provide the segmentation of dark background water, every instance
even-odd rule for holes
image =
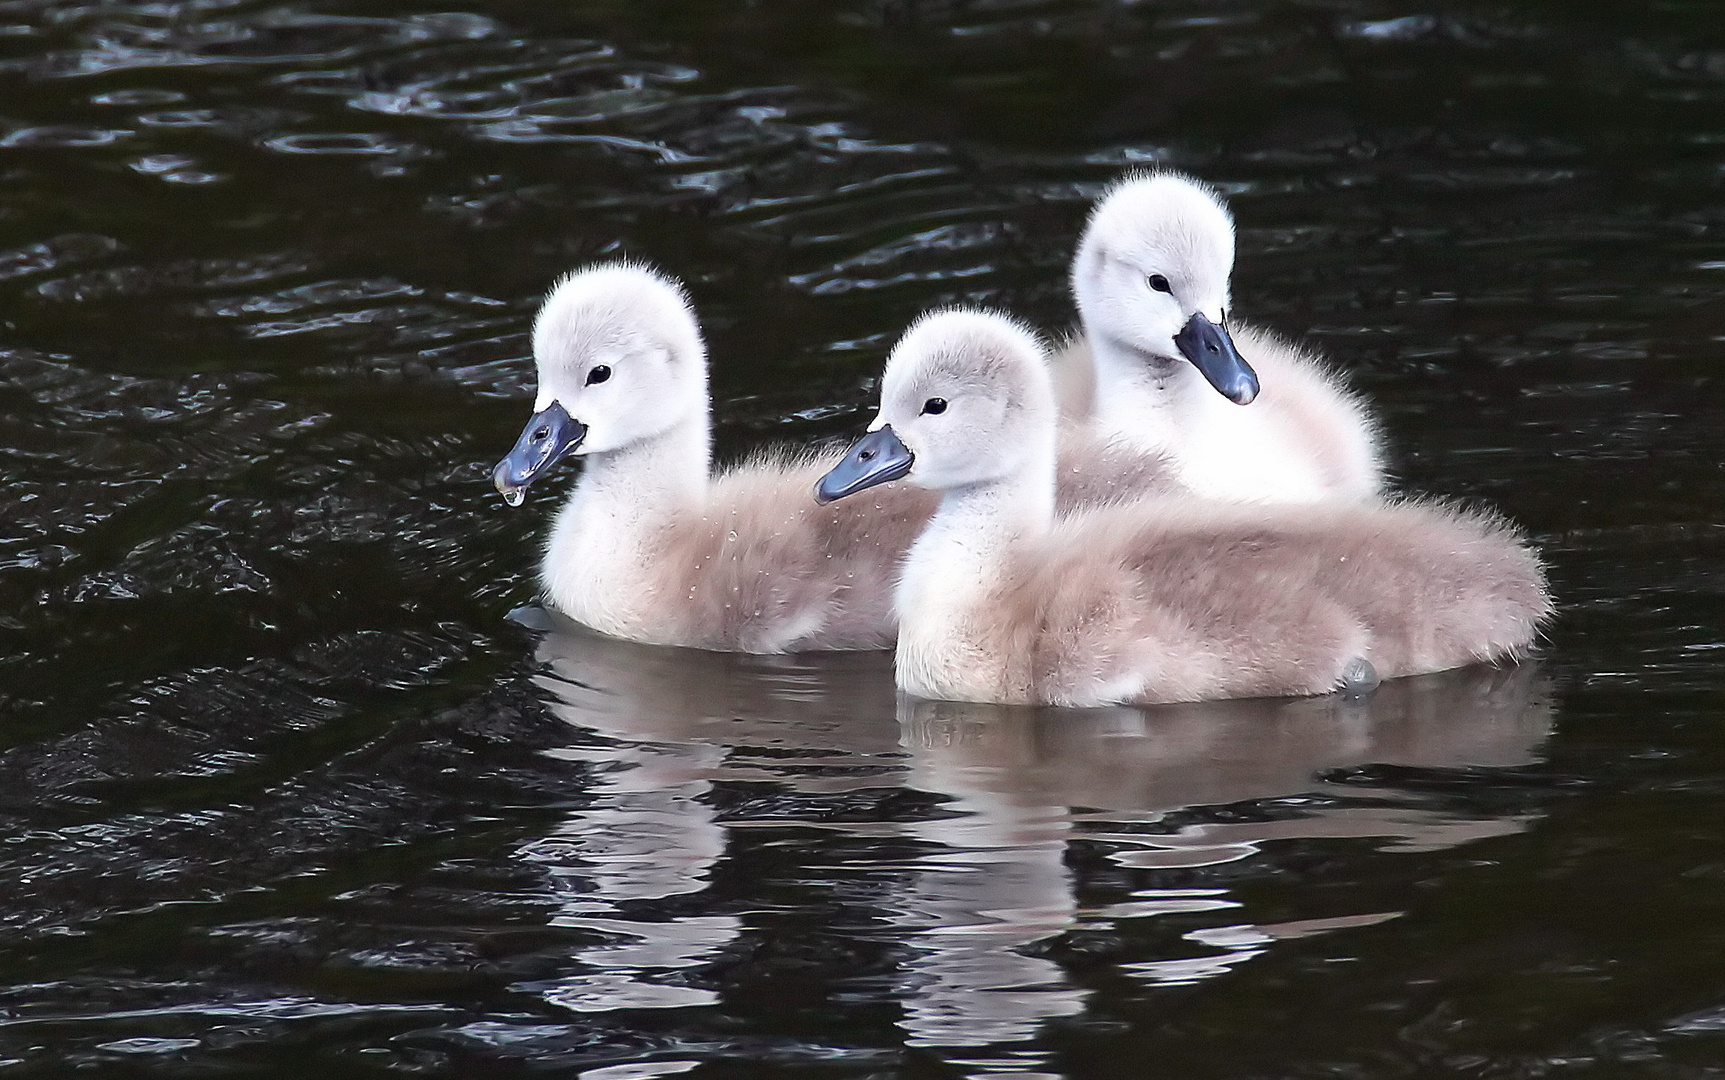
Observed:
[[[1706,2],[1351,3],[987,1],[500,3],[453,12],[410,4],[4,2],[0,15],[0,1077],[112,1076],[1063,1077],[1696,1077],[1725,1075],[1725,526],[1725,389],[1725,4]],[[1378,405],[1404,488],[1484,499],[1525,523],[1548,555],[1563,610],[1540,665],[1392,685],[1365,708],[1324,701],[1071,714],[896,706],[882,656],[757,662],[634,648],[515,623],[557,488],[510,512],[485,481],[531,404],[530,316],[556,275],[598,256],[641,255],[689,281],[711,339],[723,450],[854,433],[888,344],[915,312],[953,300],[1005,305],[1053,331],[1072,319],[1062,273],[1090,198],[1127,167],[1187,168],[1227,190],[1241,227],[1236,309],[1326,351]]]

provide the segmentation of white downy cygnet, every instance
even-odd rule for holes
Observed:
[[[1091,421],[1104,436],[1139,450],[1167,455],[1180,485],[1203,497],[1266,502],[1367,501],[1380,494],[1384,480],[1377,431],[1363,406],[1317,358],[1268,333],[1228,319],[1235,240],[1232,217],[1211,189],[1187,177],[1167,172],[1130,176],[1107,191],[1092,213],[1071,266],[1071,285],[1084,333],[1054,357],[1057,391],[1068,419]]]
[[[807,493],[837,455],[766,454],[712,476],[707,354],[693,313],[679,284],[644,266],[616,262],[577,271],[557,283],[539,312],[532,335],[539,379],[535,410],[515,448],[494,470],[494,483],[513,505],[521,502],[525,487],[567,455],[580,457],[585,468],[554,526],[541,568],[545,599],[553,608],[602,633],[648,643],[756,653],[890,647],[897,629],[891,601],[896,563],[934,508],[935,497],[924,491],[884,489],[864,507],[816,506]]]
[[[1539,560],[1510,525],[1496,517],[1435,504],[1252,504],[1175,496],[1151,497],[1054,519],[1056,404],[1043,351],[1034,337],[1004,317],[969,310],[928,315],[909,330],[891,353],[881,385],[881,407],[868,433],[821,482],[816,496],[836,500],[900,477],[942,492],[942,504],[907,556],[896,600],[900,623],[895,672],[900,687],[918,698],[1079,706],[1308,694],[1364,688],[1393,677],[1512,657],[1531,646],[1550,605]]]

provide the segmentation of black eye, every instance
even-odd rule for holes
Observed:
[[[591,369],[586,380],[586,385],[592,385],[605,382],[610,378],[612,373],[610,368],[605,365],[599,365]]]
[[[937,415],[945,412],[948,406],[948,402],[943,398],[936,397],[926,400],[921,413]]]
[[[1171,286],[1167,278],[1160,274],[1153,274],[1148,276],[1148,282],[1151,288],[1157,291],[1165,293],[1171,293]]]

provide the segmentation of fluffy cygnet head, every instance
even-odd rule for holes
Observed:
[[[947,489],[985,484],[1014,475],[1034,462],[1047,461],[1051,479],[1057,409],[1042,346],[1034,334],[1006,316],[972,310],[949,310],[924,315],[905,333],[889,357],[882,380],[880,409],[867,434],[817,486],[817,498],[824,503],[902,476],[921,487]]]
[[[639,263],[610,263],[575,271],[555,285],[537,315],[532,336],[539,383],[534,412],[512,453],[493,470],[496,486],[512,504],[519,504],[525,487],[566,455],[604,454],[659,435],[706,413],[708,393],[705,351],[693,310],[677,282]]]
[[[1194,364],[1220,393],[1243,405],[1257,395],[1257,378],[1239,356],[1223,326],[1230,299],[1229,280],[1234,260],[1234,229],[1231,216],[1212,190],[1187,176],[1164,172],[1130,176],[1115,186],[1098,203],[1081,238],[1070,276],[1073,293],[1096,356],[1123,354],[1125,359],[1163,370],[1182,358]]]

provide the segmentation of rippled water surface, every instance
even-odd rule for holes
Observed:
[[[457,11],[403,4],[0,2],[0,1076],[889,1077],[1725,1077],[1725,387],[1725,5],[1703,1],[1467,3],[1009,0],[503,3]],[[554,277],[590,258],[633,253],[688,279],[711,338],[723,451],[855,433],[889,342],[918,310],[952,300],[1009,306],[1052,332],[1072,320],[1062,272],[1090,198],[1130,165],[1191,169],[1227,190],[1242,228],[1236,309],[1328,352],[1380,409],[1402,487],[1487,501],[1527,524],[1548,556],[1563,612],[1538,663],[1393,683],[1366,704],[1321,700],[1069,713],[897,703],[885,656],[736,659],[608,643],[535,613],[531,569],[558,486],[511,512],[486,483],[530,406],[529,322]]]

